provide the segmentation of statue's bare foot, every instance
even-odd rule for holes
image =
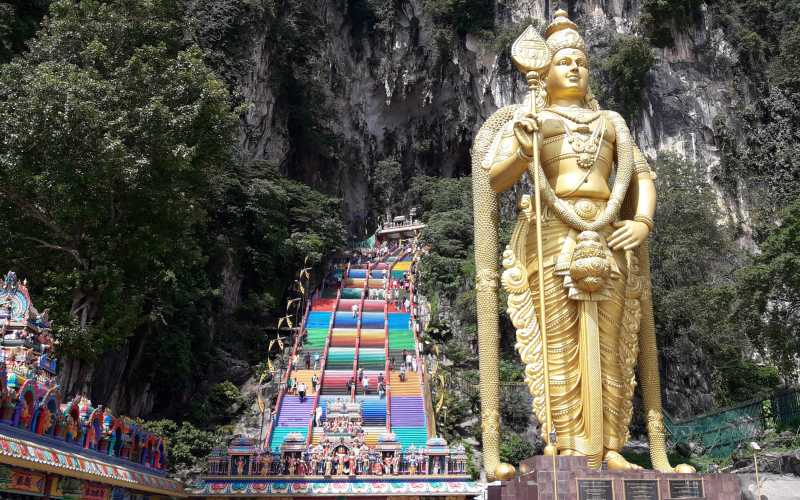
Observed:
[[[626,460],[622,455],[615,451],[610,450],[606,451],[604,459],[607,463],[609,470],[638,470],[643,468],[638,465],[632,463]]]

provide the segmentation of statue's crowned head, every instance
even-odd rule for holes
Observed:
[[[586,44],[577,29],[577,25],[568,18],[568,13],[560,9],[554,13],[554,19],[546,29],[545,34],[545,42],[552,57],[546,76],[546,85],[548,97],[550,101],[566,98],[572,100],[577,100],[586,107],[597,109],[598,105],[589,88],[589,82],[588,61]]]

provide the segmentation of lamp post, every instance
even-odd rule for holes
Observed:
[[[756,491],[757,499],[760,500],[761,498],[761,483],[759,477],[758,465],[757,458],[757,452],[761,449],[757,442],[750,442],[749,445],[753,451],[754,461],[755,476],[756,486]]]

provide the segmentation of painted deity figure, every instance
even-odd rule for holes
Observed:
[[[526,171],[539,186],[540,206],[538,216],[533,197],[526,195],[520,200],[518,223],[502,258],[502,284],[508,293],[508,311],[517,332],[517,348],[526,366],[525,378],[533,397],[533,410],[541,423],[547,453],[587,456],[590,466],[597,469],[605,462],[611,470],[638,469],[619,454],[628,437],[638,357],[654,467],[663,471],[673,471],[666,458],[656,355],[646,238],[652,229],[656,195],[652,172],[633,141],[625,120],[617,113],[600,108],[589,87],[589,58],[584,40],[563,10],[557,11],[543,38],[530,26],[511,50],[519,68],[525,70],[531,92],[523,104],[504,107],[487,120],[476,138],[472,151],[475,213],[477,281],[485,458],[486,471],[492,476],[500,462],[495,447],[499,417],[492,366],[497,362],[497,194],[510,189]]]

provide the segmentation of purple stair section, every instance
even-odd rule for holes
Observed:
[[[418,426],[423,427],[426,425],[425,418],[425,411],[423,397],[397,396],[391,398],[391,419],[392,427],[411,427]]]
[[[285,396],[282,402],[277,423],[277,427],[307,427],[311,414],[313,402],[313,397],[306,397],[305,401],[301,403],[298,396]]]

